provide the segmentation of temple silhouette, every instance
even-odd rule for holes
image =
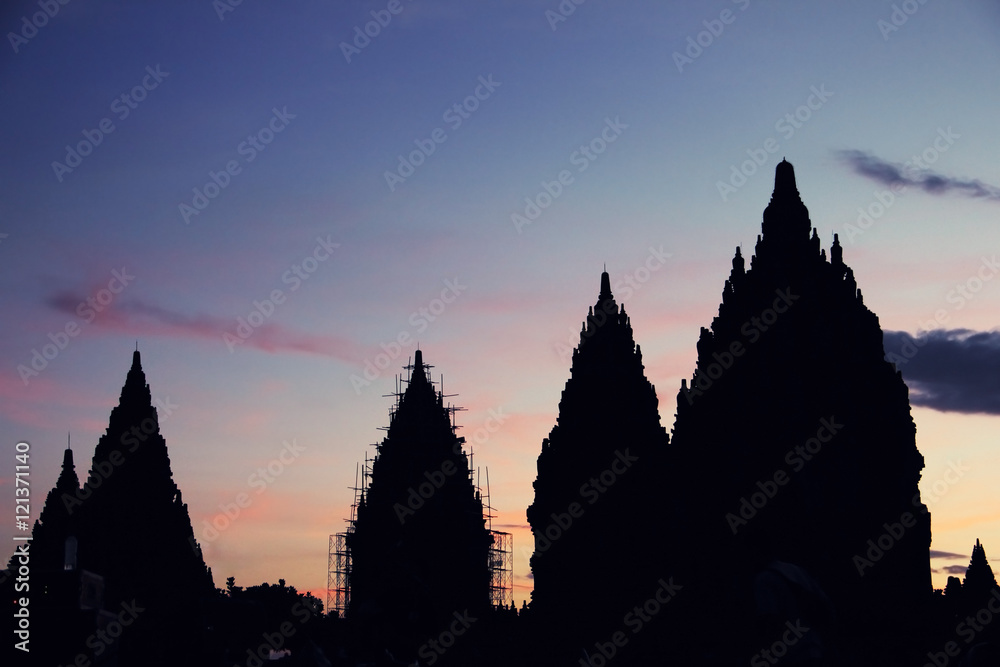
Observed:
[[[763,214],[762,228],[748,269],[739,247],[736,251],[717,316],[697,339],[698,362],[691,382],[681,381],[671,453],[671,470],[693,472],[671,475],[668,503],[680,548],[669,560],[689,581],[694,607],[720,615],[740,640],[729,644],[737,651],[770,645],[792,613],[805,617],[812,628],[812,659],[825,658],[838,650],[845,661],[868,655],[877,660],[919,659],[914,640],[932,593],[929,558],[930,516],[919,495],[918,483],[924,460],[917,450],[907,388],[898,369],[886,361],[878,319],[866,306],[835,233],[828,258],[798,192],[792,165],[784,160],[777,166],[773,196]],[[691,660],[733,660],[729,647],[712,646],[712,633],[693,623],[687,634],[703,647]]]
[[[386,434],[354,474],[355,497],[346,530],[330,537],[327,616],[318,600],[283,583],[215,589],[175,482],[138,351],[82,487],[70,448],[31,535],[33,649],[32,664],[69,665],[83,657],[91,665],[453,665],[489,667],[510,664],[606,667],[673,664],[706,667],[737,665],[963,666],[1000,664],[1000,590],[982,544],[977,539],[963,580],[953,575],[942,592],[931,587],[931,516],[917,488],[924,467],[903,375],[886,359],[879,319],[867,307],[835,233],[827,253],[799,193],[792,164],[782,160],[750,260],[737,246],[716,318],[699,332],[695,372],[679,386],[672,430],[668,436],[628,313],[616,302],[607,270],[601,274],[596,303],[587,311],[553,427],[540,444],[533,500],[525,512],[533,537],[531,602],[517,612],[512,603],[512,536],[494,529],[487,472],[485,488],[443,388],[418,350],[397,383]],[[287,643],[261,645],[260,637],[295,620],[304,630]],[[128,631],[92,645],[92,637],[128,617]],[[13,601],[17,553],[3,575],[3,592]]]
[[[213,579],[195,539],[186,506],[172,477],[166,444],[160,432],[156,410],[141,366],[140,353],[135,350],[118,405],[112,411],[107,429],[95,448],[90,474],[81,487],[76,473],[72,449],[66,448],[62,470],[55,487],[50,491],[32,533],[32,610],[37,613],[32,655],[36,665],[71,664],[81,656],[92,664],[176,665],[179,646],[196,657],[207,650],[203,607],[214,593]]]
[[[485,525],[483,502],[474,484],[468,458],[462,448],[464,439],[456,435],[452,411],[445,405],[443,391],[436,391],[428,378],[421,351],[417,349],[405,390],[399,396],[386,434],[371,465],[370,483],[362,489],[354,520],[345,541],[352,557],[348,618],[367,638],[377,660],[383,653],[408,664],[417,659],[441,658],[440,653],[427,643],[458,618],[463,635],[477,630],[471,626],[491,609],[489,555],[493,538]],[[459,641],[450,652],[451,659],[473,660],[475,642]]]
[[[535,653],[553,664],[572,664],[582,655],[580,648],[588,639],[593,642],[610,627],[621,624],[621,601],[648,597],[655,587],[664,550],[662,530],[662,481],[669,473],[664,464],[669,439],[658,414],[656,390],[645,377],[641,349],[634,341],[630,318],[611,293],[609,273],[601,274],[600,293],[581,328],[580,341],[572,356],[571,376],[562,392],[558,417],[538,456],[534,503],[526,511],[534,537],[534,553],[530,560],[535,583],[529,615],[537,648]],[[588,582],[601,572],[612,573],[613,583],[602,585]]]

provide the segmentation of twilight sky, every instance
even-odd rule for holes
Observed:
[[[885,351],[913,356],[903,365],[926,466],[920,488],[932,513],[934,585],[966,566],[976,538],[1000,555],[1000,320],[1000,226],[1000,136],[997,131],[1000,7],[986,0],[810,3],[754,0],[691,2],[381,0],[337,2],[179,1],[149,7],[125,2],[8,2],[0,12],[1,183],[0,212],[0,437],[0,507],[6,509],[0,540],[13,533],[13,443],[30,441],[34,519],[56,478],[68,431],[82,479],[139,344],[173,467],[217,585],[232,575],[242,586],[280,579],[325,598],[328,534],[344,530],[357,463],[383,433],[395,378],[419,342],[437,381],[442,373],[479,467],[488,467],[497,527],[514,532],[517,605],[531,592],[526,518],[540,443],[552,428],[582,319],[597,297],[603,263],[629,313],[668,430],[673,423],[677,388],[693,372],[698,331],[715,316],[735,245],[751,254],[778,161],[787,156],[825,248],[838,232],[865,298],[887,332]],[[242,492],[252,501],[217,535],[206,527]]]

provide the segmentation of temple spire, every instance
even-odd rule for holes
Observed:
[[[737,276],[742,276],[745,272],[745,261],[742,255],[741,248],[740,246],[736,246],[735,254],[732,263],[731,279]]]
[[[776,166],[775,178],[774,195],[793,195],[798,197],[799,193],[796,187],[796,184],[793,165],[784,159]]]
[[[422,355],[422,351],[418,348],[414,354],[414,359],[411,371],[410,384],[419,383],[426,383],[427,379],[427,375],[425,371],[425,367]]]
[[[995,577],[991,567],[988,562],[984,548],[978,537],[973,548],[972,555],[963,584],[967,597],[975,600],[988,594],[991,589],[997,585]]]
[[[833,243],[831,247],[830,260],[831,264],[838,267],[843,266],[843,250],[839,240],[839,235],[835,232]]]
[[[611,291],[610,278],[605,265],[605,269],[601,276],[601,290],[599,296],[599,300],[606,300],[613,299],[613,295]]]
[[[785,246],[789,242],[808,241],[812,226],[809,220],[808,211],[801,199],[797,188],[793,165],[784,159],[776,166],[774,189],[770,202],[764,211],[762,228],[764,241],[777,240],[780,246]]]

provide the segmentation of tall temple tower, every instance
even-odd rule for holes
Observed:
[[[31,541],[33,639],[31,657],[40,664],[67,664],[85,659],[91,664],[194,665],[211,664],[204,620],[206,602],[216,594],[210,570],[206,566],[192,529],[188,511],[173,480],[168,455],[139,354],[136,350],[117,406],[112,410],[107,430],[97,444],[89,476],[81,489],[71,449],[65,450],[62,471],[35,524]]]
[[[464,636],[473,618],[480,619],[490,608],[490,572],[488,558],[492,538],[485,525],[483,505],[473,483],[467,459],[442,393],[434,390],[421,351],[416,351],[407,387],[398,398],[386,436],[377,447],[369,484],[358,505],[352,532],[346,534],[352,560],[348,620],[366,632],[367,646],[389,651],[397,660],[439,660],[442,655],[428,645],[455,624]],[[475,642],[454,637],[455,647],[448,646],[447,661],[469,656]]]
[[[656,593],[659,578],[666,575],[658,565],[670,539],[662,531],[664,503],[662,492],[667,481],[661,476],[669,438],[659,419],[655,389],[645,377],[640,347],[634,341],[630,318],[612,295],[609,273],[601,274],[600,292],[581,329],[579,346],[573,351],[571,371],[560,401],[558,418],[538,456],[534,503],[526,511],[535,541],[531,564],[534,583],[529,616],[539,632],[537,651],[543,656],[539,664],[574,664],[611,630],[620,628],[624,612]]]
[[[681,471],[671,488],[672,521],[684,545],[679,566],[692,577],[692,595],[711,609],[729,608],[734,625],[760,611],[759,578],[763,570],[819,584],[843,630],[861,646],[867,633],[882,632],[877,641],[890,655],[905,629],[890,625],[930,598],[930,517],[917,489],[924,460],[915,446],[915,428],[902,375],[886,360],[878,318],[865,306],[851,269],[846,263],[836,234],[828,258],[798,192],[792,165],[784,160],[776,167],[775,186],[748,270],[738,247],[712,328],[701,328],[695,374],[678,392],[671,467]],[[706,646],[709,637],[692,640]]]
[[[71,456],[68,452],[62,475],[53,493],[58,493],[58,505],[67,509],[75,521],[78,567],[103,579],[103,606],[107,614],[135,617],[113,646],[122,664],[173,665],[183,656],[194,665],[204,655],[203,602],[215,593],[212,577],[194,537],[188,511],[173,480],[166,444],[159,430],[158,419],[142,367],[140,353],[136,350],[117,406],[112,410],[107,430],[97,444],[90,473],[82,489],[76,494]],[[49,515],[43,514],[41,529],[50,523]],[[113,648],[106,645],[102,654]]]

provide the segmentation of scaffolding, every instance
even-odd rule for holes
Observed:
[[[491,542],[488,554],[488,563],[490,574],[490,584],[489,589],[491,605],[495,608],[500,607],[509,607],[513,602],[513,534],[492,529],[492,519],[496,517],[490,499],[488,467],[486,469],[486,493],[482,494],[477,483],[477,494],[481,498],[486,525],[491,538]]]
[[[491,577],[490,582],[490,600],[493,607],[510,607],[513,602],[513,537],[511,533],[491,530],[490,534],[493,539],[489,551],[489,561]]]
[[[354,532],[358,508],[367,491],[370,482],[374,458],[369,459],[366,452],[364,464],[356,468],[355,484],[350,488],[355,492],[346,530],[329,536],[328,567],[327,609],[343,617],[350,606],[352,569],[353,563],[348,537]],[[474,484],[477,498],[482,502],[484,523],[491,538],[488,556],[488,565],[490,574],[489,595],[491,604],[495,607],[509,607],[513,602],[513,536],[509,533],[492,529],[492,519],[496,517],[490,499],[488,467],[486,471],[486,490],[484,495],[479,480],[479,471],[474,466],[474,453],[471,446],[467,454],[470,481]],[[396,399],[389,410],[390,425],[404,394],[404,386],[409,384],[414,367],[411,360],[404,368],[408,371],[406,378],[396,375],[396,391],[386,396]],[[465,409],[450,404],[444,407],[450,413],[452,430],[461,445],[466,445],[465,438],[457,435],[460,426],[457,422],[457,412]],[[441,375],[439,394],[442,400],[453,396],[444,393],[444,379]],[[381,446],[375,442],[376,456]],[[430,369],[431,365],[424,364],[423,368]],[[389,427],[379,427],[387,431]],[[431,380],[432,385],[439,384]]]
[[[344,616],[350,603],[351,558],[346,539],[347,531],[330,535],[329,554],[327,606],[328,611],[335,612],[339,618]]]
[[[356,468],[355,484],[351,488],[354,492],[354,500],[351,506],[350,518],[345,520],[348,524],[346,530],[329,536],[328,564],[328,582],[326,608],[340,617],[345,617],[350,603],[352,568],[352,556],[349,545],[348,536],[354,532],[358,507],[367,489],[371,474],[371,462],[366,455],[364,464]]]

